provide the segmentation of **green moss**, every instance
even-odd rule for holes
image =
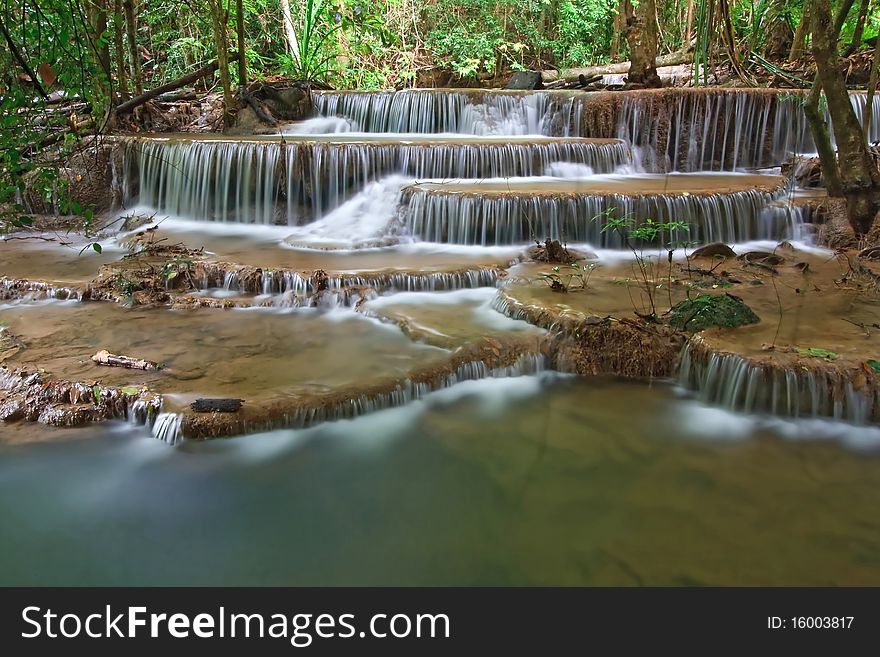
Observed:
[[[669,325],[675,328],[691,332],[696,332],[713,327],[732,328],[744,325],[756,323],[760,320],[750,308],[739,298],[730,294],[718,295],[701,294],[693,298],[685,300],[675,305],[669,312]]]

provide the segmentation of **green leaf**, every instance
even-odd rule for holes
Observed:
[[[93,250],[98,253],[102,253],[102,246],[98,243],[96,242],[92,244],[92,246]]]
[[[96,404],[100,403],[101,394],[99,385],[94,385],[92,388],[93,396],[94,394],[94,399]]]
[[[870,359],[866,361],[866,365],[875,372],[880,373],[880,361],[874,359]]]

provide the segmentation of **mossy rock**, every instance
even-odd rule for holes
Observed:
[[[669,325],[680,330],[695,332],[714,327],[731,328],[756,323],[760,321],[757,315],[738,297],[729,294],[719,295],[702,294],[693,298],[685,300],[675,305],[669,312]]]

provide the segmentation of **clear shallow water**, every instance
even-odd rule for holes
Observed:
[[[84,430],[52,443],[0,445],[0,584],[482,584],[487,585],[880,584],[880,431],[829,423],[789,423],[730,415],[679,397],[672,387],[544,376],[462,384],[405,407],[303,431],[285,431],[172,448],[120,424]]]

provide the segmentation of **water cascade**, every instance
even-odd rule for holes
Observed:
[[[524,247],[547,237],[608,250],[624,248],[623,237],[606,226],[610,211],[637,226],[647,220],[683,222],[689,229],[662,239],[695,244],[808,239],[803,206],[790,204],[791,181],[746,170],[779,166],[793,153],[813,150],[798,93],[766,90],[672,89],[625,92],[435,90],[392,92],[314,92],[315,118],[282,128],[279,134],[238,138],[219,136],[126,138],[121,180],[129,192],[126,203],[196,221],[289,226],[272,239],[283,252],[261,266],[205,258],[193,264],[196,298],[179,301],[178,308],[310,308],[334,318],[367,308],[371,299],[403,292],[424,292],[497,287],[507,274],[504,266],[473,258],[477,248]],[[172,443],[182,436],[220,435],[336,420],[411,401],[457,381],[538,371],[544,362],[534,342],[506,360],[484,350],[467,358],[453,350],[449,367],[315,393],[271,395],[214,425],[196,414],[160,413],[153,423],[153,435]],[[681,356],[680,379],[706,401],[749,412],[830,416],[864,423],[877,416],[876,391],[821,370],[776,367],[733,354],[696,350],[694,338]],[[639,376],[669,374],[680,342],[666,344],[657,363],[646,358],[622,365],[615,359],[587,359],[572,341],[570,357],[547,351],[555,367]],[[545,327],[558,337],[568,324],[529,300],[521,308],[500,294],[492,308]],[[611,340],[637,340],[625,324],[611,326],[586,314],[579,321]],[[422,252],[444,255],[436,266],[418,261]],[[880,137],[880,101],[874,105],[873,137]],[[864,95],[852,94],[857,112],[863,111]],[[226,229],[215,225],[204,232],[218,235]]]
[[[853,371],[845,368],[821,367],[808,367],[801,364],[784,365],[774,362],[747,358],[737,354],[714,350],[697,337],[688,343],[682,353],[678,377],[682,386],[695,391],[702,401],[736,411],[751,413],[764,413],[794,417],[829,417],[857,424],[880,422],[880,388],[873,386],[857,368]]]
[[[363,136],[325,136],[254,139],[174,139],[156,138],[131,140],[127,149],[127,170],[139,177],[139,204],[160,212],[203,221],[233,221],[244,223],[295,225],[322,216],[378,178],[392,173],[417,178],[532,176],[542,173],[551,163],[562,161],[583,164],[599,172],[609,172],[630,160],[627,146],[618,140],[527,138],[435,138],[413,135],[401,140]]]
[[[548,113],[549,93],[474,90],[420,89],[394,92],[381,92],[319,91],[313,93],[313,101],[318,115],[345,117],[369,133],[452,133],[478,135],[560,135],[552,130],[553,113]]]
[[[646,91],[589,93],[564,91],[511,92],[507,91],[431,89],[394,92],[317,92],[313,95],[317,113],[325,117],[343,117],[370,132],[391,133],[421,132],[496,135],[532,135],[619,138],[632,145],[643,167],[651,172],[725,170],[778,166],[792,154],[816,152],[802,107],[803,97],[801,92],[769,89],[736,90],[680,88]],[[870,141],[880,140],[880,100],[874,98]],[[851,99],[860,121],[865,109],[866,92],[851,92]]]
[[[507,364],[488,364],[482,360],[463,357],[446,368],[415,372],[403,380],[390,380],[362,385],[359,389],[330,391],[313,395],[295,396],[264,409],[258,417],[247,417],[241,414],[224,414],[219,418],[206,418],[197,414],[161,414],[153,430],[154,435],[168,442],[177,443],[186,438],[214,437],[247,432],[266,431],[281,428],[305,428],[321,423],[349,419],[381,410],[405,405],[424,398],[429,393],[448,388],[460,382],[492,378],[507,378],[537,374],[547,369],[545,356],[535,353],[522,353]],[[156,430],[163,419],[161,436]]]
[[[425,241],[486,245],[523,243],[548,237],[609,248],[623,248],[621,237],[614,231],[604,231],[606,221],[601,213],[613,209],[618,217],[629,216],[637,225],[649,217],[657,221],[683,221],[689,225],[688,233],[674,237],[706,243],[715,241],[734,242],[755,239],[779,239],[793,235],[796,216],[765,212],[767,205],[785,193],[784,180],[770,176],[676,176],[597,176],[581,180],[542,179],[538,178],[481,181],[465,180],[418,184],[403,190],[404,222],[410,233]]]
[[[326,280],[327,289],[334,290],[357,287],[373,289],[382,293],[400,291],[413,292],[446,291],[484,287],[494,287],[499,279],[499,269],[492,267],[477,267],[456,271],[437,272],[425,271],[395,271],[364,273],[331,272]],[[219,289],[244,294],[285,295],[290,294],[302,297],[312,296],[315,292],[314,283],[309,273],[283,269],[265,270],[221,263],[205,262],[197,264],[194,278],[199,283],[202,290]]]

